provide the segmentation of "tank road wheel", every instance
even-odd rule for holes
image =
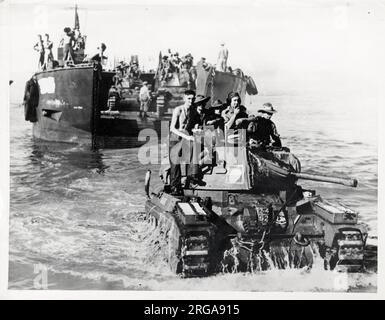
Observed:
[[[340,234],[336,237],[336,241],[334,243],[334,249],[336,253],[334,259],[333,264],[331,264],[331,268],[334,268],[338,271],[353,272],[359,272],[363,270],[364,266],[364,240],[361,231],[353,228],[345,228],[340,230]]]
[[[293,238],[293,241],[291,245],[290,252],[290,253],[292,257],[292,264],[294,268],[298,268],[311,267],[313,264],[313,252],[310,245],[310,241],[299,232],[297,232]]]
[[[155,230],[157,227],[157,221],[155,217],[151,215],[149,218],[149,223],[151,227],[152,230]]]

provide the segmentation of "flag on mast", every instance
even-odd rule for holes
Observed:
[[[79,16],[78,15],[77,8],[78,8],[76,3],[75,8],[75,24],[74,29],[76,29],[80,30]]]

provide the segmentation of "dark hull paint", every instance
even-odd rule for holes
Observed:
[[[156,128],[152,119],[142,119],[137,116],[137,112],[127,115],[128,112],[113,117],[101,116],[100,111],[107,109],[108,90],[111,86],[114,73],[104,71],[101,76],[90,66],[84,67],[62,68],[36,73],[40,89],[40,99],[37,111],[38,121],[33,124],[33,135],[37,138],[49,141],[73,143],[88,145],[95,147],[129,147],[144,144],[137,141],[138,132],[144,128]]]
[[[184,87],[162,88],[169,91],[172,97],[160,112],[160,117],[152,107],[149,111],[149,117],[143,119],[139,117],[138,107],[122,108],[118,115],[102,115],[100,111],[107,110],[108,91],[113,83],[112,79],[115,73],[96,71],[92,65],[60,68],[36,73],[40,89],[40,99],[37,111],[37,121],[33,126],[33,137],[49,141],[83,144],[96,148],[123,148],[143,145],[147,141],[138,141],[138,136],[142,129],[154,129],[160,138],[161,130],[161,122],[170,120],[172,108],[182,103]],[[208,71],[201,69],[197,69],[197,93],[212,96],[211,101],[218,99],[225,101],[229,91],[238,91],[244,99],[246,87],[247,78],[229,73]]]
[[[51,141],[70,142],[83,144],[87,144],[91,142],[92,138],[91,132],[93,108],[93,68],[70,68],[66,69],[56,69],[36,74],[39,83],[40,91],[40,99],[37,111],[37,117],[38,121],[33,124],[33,135],[38,138],[45,140]]]
[[[202,68],[197,67],[197,86],[196,90],[197,94],[200,94],[211,97],[211,102],[212,102],[218,99],[225,103],[229,92],[237,92],[240,94],[242,101],[245,97],[246,93],[247,80],[244,76],[236,75],[227,72],[223,72],[217,71],[212,68],[205,70]]]

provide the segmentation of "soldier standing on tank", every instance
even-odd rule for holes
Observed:
[[[195,92],[191,90],[186,90],[184,94],[184,104],[175,108],[172,117],[170,127],[169,152],[170,168],[170,178],[171,192],[176,195],[181,194],[182,192],[182,181],[181,162],[182,158],[189,161],[191,154],[191,142],[194,141],[194,137],[187,132],[186,128],[188,121],[188,116],[195,99]]]
[[[250,144],[258,148],[264,149],[271,144],[272,139],[274,141],[272,146],[280,147],[282,146],[279,134],[274,123],[271,118],[277,111],[273,107],[271,103],[268,102],[263,104],[262,108],[258,110],[259,115],[252,120],[251,121],[248,126],[247,131],[250,141],[249,139]]]
[[[206,104],[210,99],[210,97],[206,97],[202,95],[197,95],[193,104],[189,111],[188,120],[185,130],[192,136],[196,135],[191,149],[192,153],[191,163],[188,167],[188,174],[186,186],[187,185],[191,186],[191,184],[202,185],[206,184],[202,180],[202,173],[199,165],[204,147],[204,135],[202,135],[207,114]]]

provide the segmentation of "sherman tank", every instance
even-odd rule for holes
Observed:
[[[358,213],[342,204],[329,201],[317,194],[315,190],[305,189],[298,184],[302,179],[334,183],[354,188],[358,185],[356,179],[306,174],[301,172],[300,162],[288,149],[271,147],[261,150],[246,143],[234,145],[224,141],[214,144],[212,153],[207,157],[210,161],[200,162],[204,183],[184,186],[182,195],[171,195],[167,177],[167,170],[162,170],[162,187],[156,192],[150,192],[150,182],[151,172],[147,171],[145,187],[148,198],[145,205],[146,217],[158,230],[164,246],[165,259],[174,272],[186,277],[205,276],[219,272],[258,271],[272,268],[309,268],[314,264],[314,255],[323,260],[324,269],[352,272],[362,271],[365,267],[365,251],[367,232],[365,225],[358,223]]]

